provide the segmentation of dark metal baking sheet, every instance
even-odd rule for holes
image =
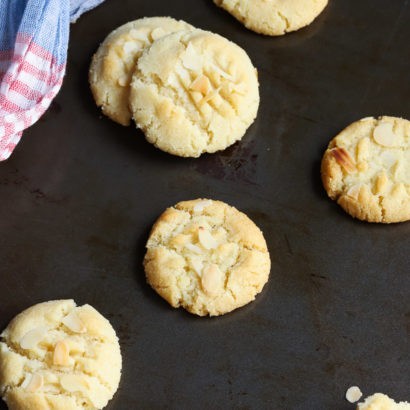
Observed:
[[[3,329],[14,315],[36,302],[60,298],[73,298],[79,303],[90,303],[110,319],[121,339],[124,367],[120,388],[108,409],[124,410],[131,409],[353,409],[344,399],[345,390],[355,383],[367,394],[382,390],[397,399],[410,399],[409,223],[386,226],[361,223],[349,217],[326,197],[319,178],[319,161],[328,141],[349,123],[366,116],[386,114],[410,118],[409,54],[410,8],[408,0],[333,0],[312,26],[280,38],[263,37],[247,30],[209,0],[109,0],[72,24],[67,75],[61,92],[43,119],[26,132],[14,155],[0,166],[0,299],[0,325]],[[223,35],[245,48],[259,70],[261,101],[259,116],[243,140],[225,151],[195,159],[183,159],[167,155],[149,145],[135,128],[124,128],[101,117],[92,100],[87,83],[88,62],[99,43],[113,29],[132,19],[166,14]],[[221,318],[199,318],[169,307],[145,283],[142,265],[146,237],[155,218],[167,207],[180,200],[200,197],[220,198],[244,211],[264,230],[273,260],[270,282],[254,303]]]

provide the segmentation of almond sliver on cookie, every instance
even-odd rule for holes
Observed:
[[[346,149],[337,147],[330,150],[330,151],[336,160],[339,165],[342,166],[345,171],[349,173],[354,173],[352,172],[356,171],[356,166],[352,158]]]
[[[373,132],[373,137],[376,143],[384,147],[391,147],[395,145],[396,140],[396,136],[393,131],[393,124],[392,124],[388,122],[383,122],[376,126],[376,127]]]
[[[85,333],[87,330],[85,326],[76,313],[74,311],[70,313],[62,320],[63,324],[73,332],[76,333]]]
[[[45,326],[40,326],[28,332],[21,338],[20,343],[21,348],[26,349],[24,350],[35,348],[41,340],[45,337],[48,330],[49,329]]]
[[[217,265],[211,264],[204,268],[202,272],[201,282],[204,292],[209,296],[216,296],[218,293],[220,280],[222,276],[222,273]]]
[[[350,197],[356,200],[358,200],[361,189],[363,185],[364,184],[356,184],[349,188],[346,194]]]
[[[33,392],[33,393],[40,390],[43,386],[44,385],[44,381],[43,376],[36,373],[29,377],[31,378],[26,380],[25,379],[24,386],[25,390],[29,392]],[[28,380],[27,384],[26,382]]]
[[[208,250],[213,249],[217,247],[217,243],[210,232],[203,227],[201,226],[198,231],[198,235],[199,241],[204,248]]]

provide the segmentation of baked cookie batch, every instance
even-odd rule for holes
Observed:
[[[165,17],[146,18],[125,24],[109,35],[101,45],[92,60],[89,75],[90,85],[97,105],[101,106],[103,113],[113,120],[123,125],[129,125],[132,117],[138,128],[142,129],[148,141],[163,151],[182,157],[198,157],[205,152],[212,153],[226,148],[241,139],[256,117],[259,105],[259,87],[256,69],[243,49],[223,37],[213,33],[197,29],[184,22]]]
[[[396,402],[392,399],[386,395],[381,393],[376,393],[366,398],[364,402],[360,402],[357,406],[357,410],[410,410],[410,402]]]
[[[258,33],[273,36],[279,36],[302,28],[308,25],[323,11],[329,0],[230,0],[213,0],[216,5],[226,10],[249,29]]]
[[[89,82],[96,103],[109,118],[126,127],[133,121],[144,133],[147,140],[163,151],[182,157],[195,157],[225,149],[242,138],[256,117],[259,105],[259,88],[257,72],[246,52],[238,46],[220,35],[198,29],[185,22],[166,17],[142,18],[123,25],[107,36],[93,57],[89,72]],[[191,313],[201,316],[215,316],[225,314],[252,301],[268,281],[271,263],[267,245],[261,230],[243,213],[223,202],[210,199],[197,199],[178,203],[164,211],[153,226],[147,243],[144,264],[147,281],[153,289],[173,307],[182,307]],[[109,321],[89,305],[77,306],[73,300],[57,300],[32,306],[15,317],[1,335],[0,348],[0,392],[10,409],[102,409],[113,396],[119,385],[122,363],[118,339]],[[385,116],[378,118],[365,118],[350,125],[331,141],[322,159],[321,176],[327,194],[352,216],[365,221],[387,223],[407,221],[410,217],[410,122],[403,119]],[[251,30],[271,36],[282,35],[310,24],[326,7],[328,0],[213,0],[217,5],[225,9]],[[358,409],[410,409],[410,403],[397,403],[382,394],[375,394],[358,405]]]
[[[352,216],[365,221],[388,223],[407,221],[410,217],[410,121],[399,118],[385,116],[378,118],[365,118],[350,125],[331,141],[322,159],[321,171],[323,184],[329,197],[337,201],[340,206]]]
[[[56,300],[35,305],[27,309],[15,317],[1,334],[0,351],[0,391],[9,408],[19,410],[63,410],[102,409],[113,396],[118,387],[121,375],[122,361],[118,339],[114,330],[106,318],[89,305],[77,306],[73,300]]]
[[[252,301],[268,280],[270,269],[270,258],[266,242],[260,229],[243,213],[223,202],[203,199],[178,203],[165,211],[154,225],[147,243],[147,250],[144,260],[144,265],[148,283],[174,308],[181,306],[190,312],[202,316],[209,315],[214,316],[227,313]]]

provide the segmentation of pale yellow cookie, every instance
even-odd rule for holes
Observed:
[[[202,316],[209,315],[213,316],[227,313],[252,301],[268,280],[270,269],[270,258],[266,243],[261,231],[245,214],[222,202],[213,200],[198,199],[179,203],[166,210],[159,218],[153,227],[148,241],[144,264],[147,280],[155,291],[176,308],[181,306],[190,312]]]
[[[176,31],[183,30],[188,30],[194,27],[183,21],[178,21],[168,17],[154,17],[150,18],[144,18],[124,24],[108,35],[93,57],[89,72],[89,82],[96,104],[101,107],[104,114],[113,120],[125,126],[130,124],[131,114],[129,107],[129,86],[136,62],[146,47],[159,38]]]
[[[73,300],[56,300],[35,305],[27,309],[15,317],[1,335],[0,350],[0,391],[9,408],[13,410],[83,410],[102,409],[113,396],[117,389],[120,381],[122,362],[118,339],[109,321],[89,305],[77,306]]]
[[[384,394],[379,393],[375,393],[375,394],[366,398],[364,402],[357,404],[357,410],[410,410],[410,403],[406,402],[401,402],[397,403]]]
[[[249,29],[261,34],[276,36],[285,34],[299,29],[308,25],[321,13],[328,3],[328,0],[214,0],[214,3],[226,10]]]
[[[235,44],[216,34],[200,30],[175,33],[158,40],[150,47],[146,49],[138,61],[131,85],[130,104],[135,122],[144,132],[147,140],[162,150],[172,154],[184,157],[197,157],[206,152],[210,153],[224,149],[242,138],[248,128],[255,119],[259,104],[259,94],[257,72],[245,51]]]
[[[384,116],[379,118],[366,118],[350,125],[331,141],[322,160],[321,171],[323,184],[330,198],[334,199],[353,217],[370,222],[394,223],[410,220],[410,122],[404,119]]]

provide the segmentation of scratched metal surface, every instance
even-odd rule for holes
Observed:
[[[409,399],[410,351],[409,261],[410,223],[380,226],[356,222],[326,198],[319,179],[319,161],[329,139],[351,122],[365,116],[387,114],[410,118],[409,54],[410,8],[408,0],[331,0],[327,9],[311,27],[281,38],[268,38],[251,33],[208,0],[166,2],[161,0],[107,0],[102,6],[82,17],[72,28],[67,75],[62,90],[47,114],[27,132],[12,158],[0,165],[0,328],[4,328],[12,317],[35,302],[72,297],[79,303],[90,303],[111,320],[121,339],[124,367],[120,389],[107,409],[165,408],[174,409],[353,409],[344,399],[345,390],[355,383],[367,394],[382,390],[397,399]],[[93,103],[86,80],[89,60],[101,40],[113,29],[128,20],[155,15],[169,15],[224,35],[245,48],[258,68],[261,86],[260,114],[242,142],[221,153],[185,160],[162,153],[146,143],[140,131],[117,125],[100,116]],[[218,319],[196,318],[180,310],[172,310],[145,283],[141,263],[149,227],[165,208],[180,200],[199,197],[219,198],[243,210],[264,230],[272,257],[271,280],[255,303]]]

